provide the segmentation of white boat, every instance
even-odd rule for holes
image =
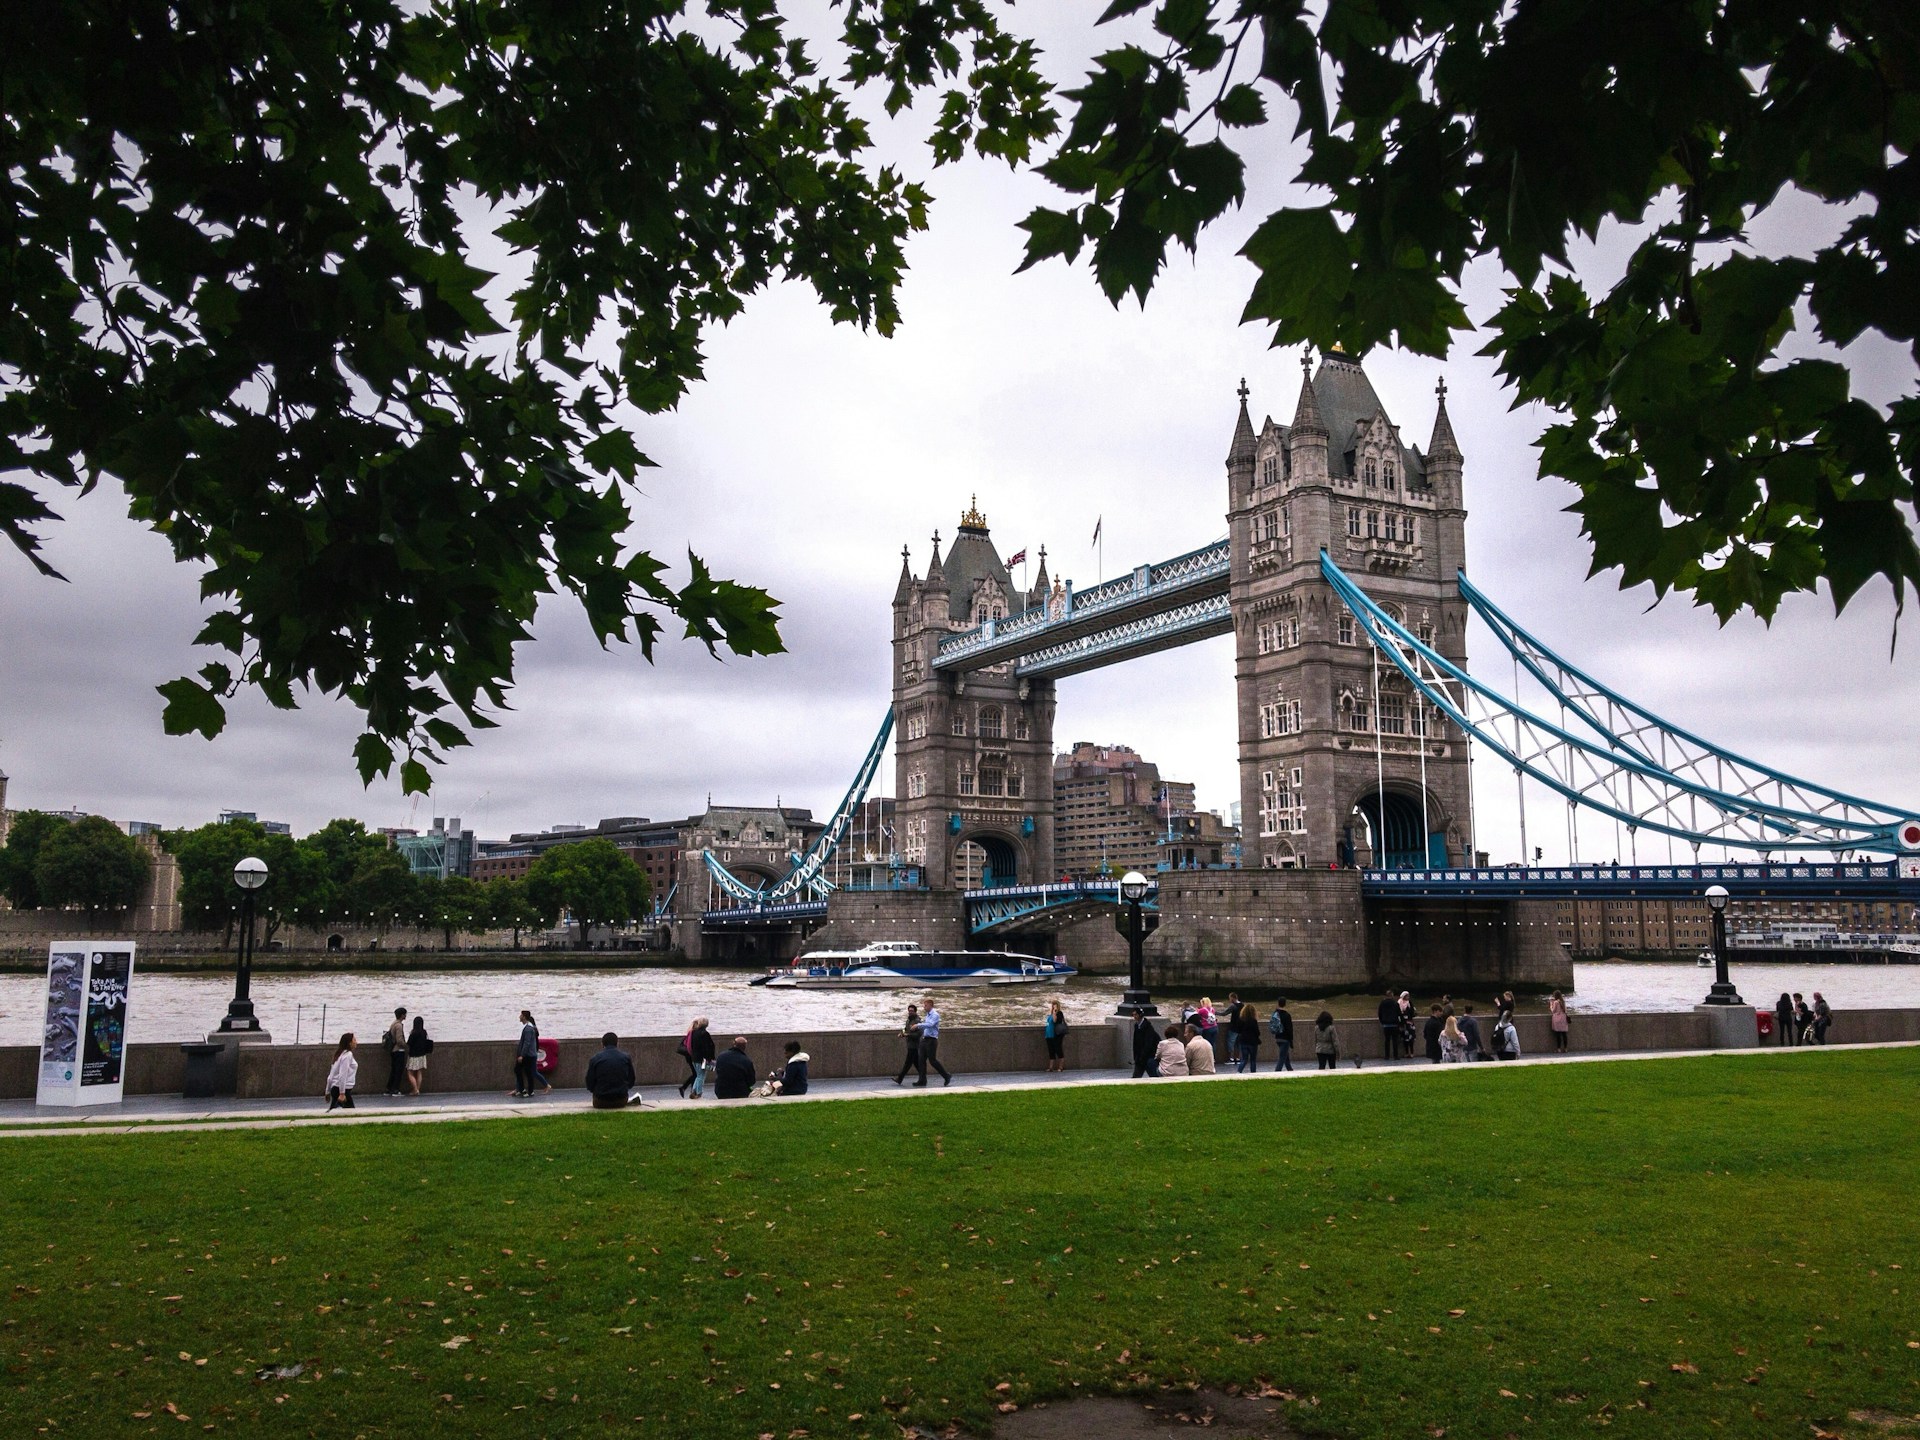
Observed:
[[[1066,962],[1004,952],[943,951],[927,949],[911,941],[876,941],[853,951],[819,951],[797,957],[790,967],[754,978],[749,984],[781,989],[864,990],[962,988],[1063,983],[1077,972]]]

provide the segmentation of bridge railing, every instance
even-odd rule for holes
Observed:
[[[1426,883],[1437,881],[1478,882],[1545,880],[1563,881],[1592,880],[1614,882],[1696,880],[1705,885],[1729,881],[1802,880],[1900,880],[1900,862],[1772,863],[1731,862],[1719,864],[1638,866],[1593,863],[1561,866],[1453,868],[1435,869],[1364,869],[1363,882],[1371,884]]]
[[[940,641],[935,664],[953,663],[982,649],[999,646],[1008,640],[1073,620],[1083,619],[1160,592],[1179,589],[1229,573],[1231,551],[1227,541],[1221,541],[1161,562],[1146,565],[1082,592],[1067,592],[1065,612],[1055,615],[1044,605],[1003,620],[993,620]]]

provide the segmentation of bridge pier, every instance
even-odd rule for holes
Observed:
[[[1572,988],[1572,957],[1556,942],[1551,903],[1516,900],[1365,900],[1358,870],[1278,870],[1166,872],[1159,877],[1160,928],[1147,942],[1149,981],[1154,989],[1221,991],[1231,988],[1309,997],[1348,991],[1416,988],[1424,992]]]

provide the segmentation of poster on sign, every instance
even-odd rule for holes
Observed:
[[[1902,879],[1920,880],[1920,858],[1902,858],[1899,862],[1900,874]]]
[[[131,942],[54,942],[50,951],[37,1100],[39,1104],[71,1106],[119,1102],[123,1098],[127,1027],[135,947]]]

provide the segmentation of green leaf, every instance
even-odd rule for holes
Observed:
[[[226,718],[224,707],[216,694],[206,686],[188,678],[183,677],[155,687],[167,701],[162,717],[163,729],[167,735],[183,735],[196,732],[211,740],[225,728]]]

